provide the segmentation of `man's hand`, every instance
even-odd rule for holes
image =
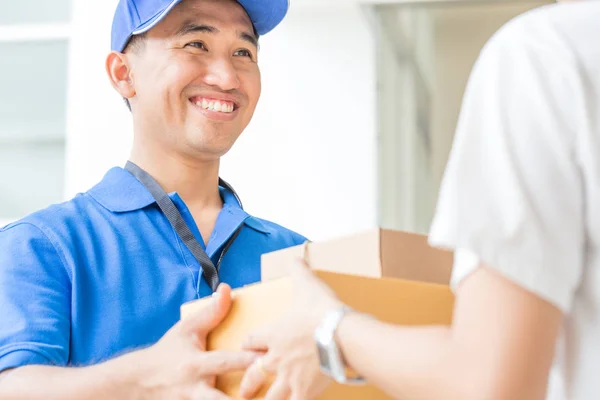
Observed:
[[[125,356],[121,362],[131,362],[139,368],[139,381],[142,387],[141,398],[172,399],[200,399],[204,400],[217,399],[230,399],[214,388],[215,376],[235,370],[243,370],[250,366],[256,358],[255,352],[244,352],[206,351],[207,335],[223,321],[231,306],[231,288],[221,284],[210,305],[206,309],[174,326],[158,343],[147,349]]]
[[[54,400],[154,399],[209,400],[229,400],[230,398],[214,388],[215,376],[235,370],[245,370],[255,361],[256,355],[251,352],[206,352],[207,335],[223,321],[231,306],[231,289],[226,285],[221,285],[212,302],[205,310],[177,324],[155,345],[94,366],[79,368],[34,365],[22,367],[0,373],[0,399],[13,400]]]

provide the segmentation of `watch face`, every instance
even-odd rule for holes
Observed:
[[[331,365],[330,362],[329,353],[321,346],[317,346],[318,350],[318,353],[321,367],[325,369],[329,369]]]

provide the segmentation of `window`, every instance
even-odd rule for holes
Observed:
[[[379,5],[375,7],[375,16],[378,48],[379,156],[379,224],[388,228],[427,233],[434,214],[438,189],[440,185],[455,131],[463,95],[473,64],[487,40],[508,20],[532,8],[551,2],[550,0],[530,0],[519,2],[484,0],[474,0],[469,2],[453,1]]]
[[[0,54],[2,54],[0,84],[0,226],[20,218],[34,211],[63,200],[65,172],[66,104],[68,50],[69,33],[70,1],[20,0],[4,7],[0,19]]]

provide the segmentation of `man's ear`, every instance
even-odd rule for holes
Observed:
[[[106,69],[112,85],[124,99],[130,99],[135,96],[136,92],[130,64],[128,59],[125,54],[113,51],[108,56],[106,62]]]

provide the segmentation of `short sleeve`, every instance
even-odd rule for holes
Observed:
[[[0,371],[27,365],[67,365],[69,357],[70,329],[70,277],[54,244],[42,231],[33,225],[25,223],[17,223],[0,230]]]
[[[526,25],[528,21],[518,21],[510,24],[492,39],[483,51],[472,73],[465,96],[454,143],[441,188],[436,214],[430,233],[430,243],[435,246],[457,250],[452,283],[457,284],[483,262],[519,285],[557,306],[565,312],[569,310],[582,273],[585,238],[583,219],[583,184],[575,152],[577,139],[579,110],[584,102],[575,61],[552,33],[539,29],[539,38]]]

